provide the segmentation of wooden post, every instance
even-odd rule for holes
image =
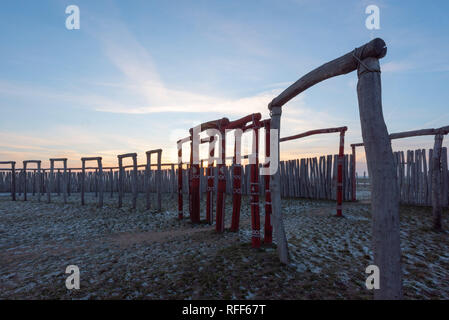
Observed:
[[[265,210],[264,233],[264,244],[272,244],[272,232],[273,228],[271,224],[272,203],[271,202],[270,179],[270,175],[264,175],[265,189]],[[270,127],[271,129],[270,121],[265,121],[265,158],[266,164],[264,164],[264,167],[267,168],[269,167],[268,159],[270,159]]]
[[[42,186],[41,171],[41,163],[40,159],[37,163],[37,188],[38,202],[42,201],[41,200],[41,190]]]
[[[27,162],[25,161],[23,161],[23,165],[24,179],[23,177],[24,182],[23,195],[23,200],[26,201],[27,201],[27,177],[26,170]]]
[[[67,174],[67,159],[64,159],[63,162],[63,180],[62,184],[63,192],[63,198],[65,205],[67,202],[67,191],[68,193],[67,186],[68,181]]]
[[[180,146],[178,142],[178,189],[177,187],[178,193],[178,218],[179,220],[183,219],[183,179],[182,158],[182,145]]]
[[[274,145],[277,146],[275,150],[271,150],[271,152],[277,152],[278,158],[277,168],[276,173],[270,176],[270,185],[272,201],[273,219],[274,232],[277,244],[277,250],[281,263],[285,264],[289,264],[289,254],[286,236],[283,221],[281,204],[280,183],[281,183],[280,178],[279,162],[280,148],[279,138],[281,113],[282,113],[281,107],[271,107],[271,129],[277,130],[278,134],[278,138]]]
[[[68,169],[68,173],[67,190],[67,196],[69,197],[71,196],[71,192],[72,176],[72,172],[70,168]]]
[[[380,68],[378,58],[374,57],[368,57],[364,59],[357,58],[361,62],[358,66],[358,80],[357,90],[362,133],[372,185],[372,195],[373,243],[374,263],[380,270],[380,289],[374,291],[375,299],[402,299],[402,279],[399,222],[399,203],[397,183],[395,172],[393,154],[390,141],[382,112]],[[356,50],[354,56],[358,55]]]
[[[157,201],[158,205],[157,210],[160,212],[162,209],[162,172],[161,167],[162,153],[162,149],[159,149],[157,153]]]
[[[343,172],[344,150],[344,141],[345,131],[341,131],[340,134],[339,154],[338,157],[338,164],[337,197],[337,211],[336,216],[341,218],[342,214],[343,186]]]
[[[252,232],[252,248],[260,248],[260,225],[259,202],[259,171],[258,150],[259,132],[259,128],[255,127],[253,130],[253,139],[252,146],[254,159],[250,162],[250,166],[251,184],[250,188],[251,200],[251,210]]]
[[[110,178],[110,196],[111,200],[113,198],[114,182],[114,175],[113,170],[114,169],[110,168],[110,174],[109,172]]]
[[[133,161],[133,194],[132,205],[132,209],[136,209],[137,204],[138,186],[137,174],[138,170],[137,165],[137,155],[135,155],[132,157]]]
[[[98,166],[98,170],[99,188],[99,192],[98,207],[103,207],[104,195],[104,183],[103,174],[102,159],[100,156],[97,160]]]
[[[352,201],[356,201],[356,150],[354,145],[352,145],[352,156],[353,164],[351,172],[352,186],[352,191],[351,189],[352,195]]]
[[[54,162],[51,158],[50,161],[50,170],[49,175],[47,178],[48,183],[47,184],[47,202],[50,203],[51,201],[51,194],[53,186],[53,180],[54,166]]]
[[[226,139],[224,130],[221,130],[221,142],[220,140],[221,146],[221,161],[217,164],[218,176],[217,190],[216,211],[216,231],[220,233],[224,231],[225,202],[226,190],[226,179],[225,175],[226,163]]]
[[[206,219],[209,224],[213,224],[213,207],[214,177],[214,166],[215,144],[215,137],[211,136],[209,147],[209,153],[208,166],[206,171],[207,181],[207,186],[206,209]],[[241,193],[241,188],[240,191]]]
[[[16,178],[15,163],[13,160],[11,163],[11,193],[12,201],[16,201]]]
[[[81,181],[81,205],[85,205],[85,162],[86,161],[82,160],[82,164]]]
[[[441,182],[441,150],[443,138],[443,134],[436,134],[435,137],[432,159],[432,204],[433,226],[434,231],[442,231],[442,224],[441,215],[442,211],[441,200],[442,198],[441,193],[442,189]]]
[[[119,156],[118,155],[119,171],[119,179],[118,190],[119,188],[118,197],[118,207],[121,208],[122,206],[123,197],[124,181],[124,174],[123,161],[121,157]]]
[[[151,206],[150,195],[151,189],[150,191],[151,182],[150,184],[151,174],[151,153],[149,152],[146,153],[147,161],[145,171],[145,184],[146,204],[146,209],[149,210],[150,210]]]
[[[233,172],[232,178],[233,178],[232,188],[233,192],[233,204],[231,224],[230,230],[234,232],[239,231],[239,225],[241,205],[242,189],[241,183],[242,177],[241,152],[241,135],[242,131],[236,130],[235,132],[234,151],[233,164],[232,168]]]

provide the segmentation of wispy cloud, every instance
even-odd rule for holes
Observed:
[[[391,61],[384,64],[382,64],[381,69],[382,67],[382,72],[400,72],[407,71],[413,69],[413,65],[409,62],[401,61]]]

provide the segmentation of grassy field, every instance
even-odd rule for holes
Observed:
[[[187,217],[181,221],[177,220],[177,203],[172,196],[163,196],[163,212],[145,211],[142,195],[137,210],[129,209],[130,199],[126,198],[122,209],[116,208],[116,200],[106,196],[106,206],[100,210],[95,207],[93,194],[88,196],[88,204],[81,208],[78,196],[71,196],[68,204],[64,205],[61,198],[55,197],[53,203],[38,202],[33,196],[30,202],[12,202],[6,194],[0,198],[0,299],[266,299],[372,299],[372,292],[365,288],[365,268],[372,263],[370,205],[365,201],[344,204],[344,218],[335,218],[335,202],[288,199],[282,201],[292,263],[286,267],[277,261],[275,244],[255,250],[250,245],[250,227],[249,198],[243,198],[241,225],[241,232],[216,234],[213,227],[206,224],[192,225]],[[449,299],[449,234],[431,232],[431,208],[400,207],[405,299]],[[65,288],[66,267],[73,264],[79,266],[81,278],[81,290],[69,290]],[[231,201],[227,198],[226,226],[230,225]],[[449,228],[447,209],[444,213],[444,226]]]

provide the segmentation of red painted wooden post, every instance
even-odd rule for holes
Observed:
[[[343,186],[343,172],[344,150],[344,141],[345,131],[347,130],[343,130],[341,131],[340,132],[340,143],[339,148],[338,163],[337,190],[337,211],[336,216],[341,217],[342,215],[342,201],[343,196],[342,192]]]
[[[194,154],[193,145],[193,131],[191,131],[190,154],[190,194],[189,198],[190,202],[190,218],[192,223],[200,223],[200,192],[199,187],[200,189],[199,173],[200,171],[198,163],[194,163],[193,158],[193,152]]]
[[[237,159],[237,155],[241,159],[240,154],[241,156],[241,137],[236,135],[235,138],[234,148],[233,167],[233,206],[231,226],[231,231],[239,231],[239,224],[241,204],[241,198],[242,194],[241,187],[242,167],[241,163]]]
[[[264,175],[265,185],[265,212],[264,235],[264,244],[272,244],[272,232],[271,215],[272,211],[271,202],[270,179],[270,175]],[[266,162],[270,157],[270,120],[264,122],[265,130],[265,154]],[[270,163],[265,163],[264,167],[268,168]]]
[[[178,143],[178,219],[183,219],[183,193],[182,174],[182,144],[181,147]]]
[[[226,154],[225,150],[226,144],[226,139],[224,129],[220,128],[221,134],[221,162],[217,165],[218,171],[218,183],[217,190],[216,213],[216,232],[224,232],[224,223],[225,197],[226,187],[225,166]]]
[[[227,130],[237,129],[235,132],[235,144],[233,162],[233,210],[230,230],[234,231],[238,231],[239,227],[240,214],[241,208],[241,180],[242,176],[241,155],[241,134],[246,130],[252,129],[254,127],[258,124],[261,118],[261,113],[255,113],[246,116],[237,120],[230,122],[226,128]],[[251,124],[247,126],[246,125],[249,121]]]
[[[352,184],[352,201],[356,201],[356,152],[355,145],[351,145],[352,149],[352,151],[353,165],[351,174]]]
[[[252,248],[260,248],[260,225],[259,202],[259,169],[258,152],[259,128],[255,126],[253,133],[253,152],[254,158],[250,166],[250,177],[251,185],[250,183],[251,205],[252,231]]]
[[[209,155],[208,166],[206,171],[207,181],[207,186],[206,209],[206,219],[209,224],[212,224],[213,218],[213,201],[214,179],[214,174],[213,176],[214,168],[214,163],[213,159],[215,151],[214,145],[215,141],[214,142],[214,137],[210,137],[210,144],[211,142],[212,146],[210,149]]]

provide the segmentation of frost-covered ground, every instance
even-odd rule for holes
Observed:
[[[373,294],[365,288],[365,269],[372,261],[370,238],[370,207],[366,202],[344,203],[344,218],[335,218],[335,203],[325,201],[283,200],[285,224],[290,245],[292,264],[284,267],[278,263],[275,248],[271,246],[256,250],[250,247],[249,199],[244,198],[240,232],[217,235],[211,225],[191,225],[188,218],[177,220],[177,201],[170,196],[164,196],[162,213],[144,211],[143,195],[139,196],[138,210],[129,209],[130,199],[126,198],[122,209],[116,209],[116,200],[105,196],[106,206],[100,210],[95,207],[93,194],[88,196],[88,205],[80,207],[78,196],[70,196],[70,203],[64,205],[61,198],[54,197],[54,203],[37,202],[35,196],[30,202],[10,201],[9,196],[3,194],[0,198],[0,299],[230,299],[234,298],[303,299],[371,299]],[[405,298],[425,299],[434,298],[449,299],[449,234],[430,232],[431,208],[401,207],[401,226]],[[81,289],[69,291],[65,288],[66,266],[76,264],[81,271]],[[228,197],[226,227],[230,225],[231,203]],[[449,228],[448,214],[444,211],[444,225]]]

